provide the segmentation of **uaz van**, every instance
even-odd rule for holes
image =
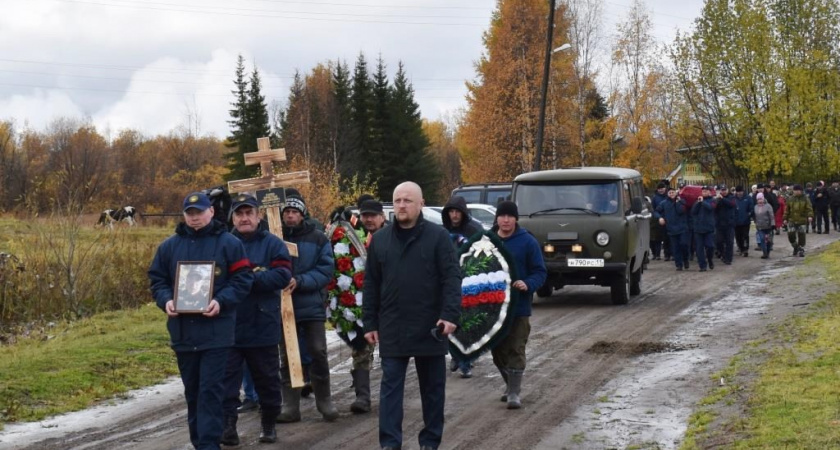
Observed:
[[[625,305],[631,296],[641,293],[642,274],[648,257],[651,213],[645,202],[641,174],[635,170],[609,167],[586,167],[533,172],[520,175],[514,179],[512,198],[517,203],[520,216],[519,224],[532,233],[540,243],[548,272],[546,284],[536,292],[543,297],[550,296],[553,291],[567,285],[594,285],[610,287],[612,303]]]

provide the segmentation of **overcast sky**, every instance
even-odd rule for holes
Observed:
[[[308,72],[317,63],[340,58],[352,66],[361,51],[372,65],[381,53],[391,75],[401,59],[412,82],[424,117],[434,120],[464,106],[464,81],[474,77],[473,63],[482,53],[481,35],[487,28],[495,0],[129,0],[3,0],[0,18],[0,119],[13,119],[20,129],[24,125],[41,131],[54,117],[90,117],[101,132],[113,137],[120,129],[133,128],[149,135],[164,134],[188,122],[187,115],[198,113],[202,133],[223,137],[228,134],[228,113],[236,58],[239,53],[260,69],[268,103],[285,101],[294,71]],[[657,39],[671,43],[677,29],[688,30],[702,8],[703,0],[646,0]],[[605,1],[602,30],[606,40],[613,37],[616,22],[625,18],[632,0]]]

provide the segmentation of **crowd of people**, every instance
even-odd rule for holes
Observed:
[[[749,257],[751,228],[755,226],[756,251],[761,252],[761,259],[768,259],[774,249],[774,236],[786,233],[792,248],[792,256],[805,256],[806,233],[827,233],[840,230],[840,183],[835,181],[828,187],[825,182],[807,183],[804,188],[798,184],[777,186],[773,180],[751,186],[748,193],[741,184],[732,189],[724,185],[697,187],[686,186],[678,189],[663,181],[658,184],[656,191],[650,199],[654,219],[651,226],[651,254],[653,260],[673,261],[677,271],[687,270],[695,259],[700,272],[715,268],[715,263],[718,259],[725,265],[731,265],[737,250],[737,256]]]
[[[280,293],[291,293],[301,356],[319,414],[328,422],[340,418],[331,398],[326,332],[327,287],[338,274],[335,251],[321,224],[309,216],[304,199],[298,192],[288,192],[281,210],[283,240],[271,232],[261,216],[256,197],[243,192],[232,200],[229,219],[233,228],[219,221],[211,201],[202,191],[188,194],[183,203],[183,222],[176,227],[175,233],[160,245],[148,271],[155,303],[168,315],[167,326],[184,387],[190,440],[196,450],[239,445],[238,412],[259,408],[261,417],[260,443],[278,442],[276,423],[301,421],[300,399],[305,390],[292,386],[280,311]],[[443,228],[422,217],[423,195],[419,185],[406,181],[393,190],[394,223],[386,222],[382,204],[369,195],[359,197],[356,213],[340,213],[366,233],[364,274],[362,311],[363,345],[353,347],[351,373],[356,397],[349,410],[360,415],[371,411],[370,374],[374,351],[378,345],[382,372],[380,387],[379,440],[382,449],[402,448],[403,399],[408,362],[414,359],[421,394],[424,426],[417,437],[422,450],[439,448],[443,432],[448,336],[457,329],[461,311],[461,271],[456,250],[478,230],[473,226],[463,198],[453,198],[442,211]],[[518,276],[509,286],[524,293],[514,312],[512,331],[493,350],[493,360],[505,383],[503,399],[509,409],[521,408],[520,391],[526,364],[525,349],[530,332],[531,299],[547,275],[537,239],[519,227],[517,204],[507,201],[498,205],[494,232],[514,259]],[[190,261],[214,264],[212,299],[204,310],[190,313],[177,310],[178,264]],[[469,363],[452,360],[467,378],[470,373]],[[242,384],[250,404],[239,401]],[[293,257],[286,244],[297,246]]]

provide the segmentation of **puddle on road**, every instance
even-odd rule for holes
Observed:
[[[733,344],[731,339],[718,339],[719,335],[730,337],[745,333],[743,321],[762,316],[774,300],[763,295],[770,280],[789,271],[794,267],[769,268],[751,279],[738,284],[731,293],[721,298],[700,301],[683,311],[679,318],[685,323],[664,342],[625,343],[601,341],[592,346],[587,352],[599,354],[623,354],[629,356],[626,366],[617,377],[605,384],[594,396],[594,400],[581,406],[557,428],[547,435],[536,448],[542,450],[571,449],[621,449],[633,446],[642,449],[676,449],[683,438],[689,416],[709,386],[708,373],[713,371],[712,364],[724,364],[741,347]]]

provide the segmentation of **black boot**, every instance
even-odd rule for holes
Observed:
[[[240,442],[236,426],[237,424],[237,415],[225,417],[225,423],[223,432],[221,440],[221,444],[227,446],[238,446]]]
[[[508,376],[507,369],[500,369],[500,372],[504,381],[505,381],[505,389],[503,395],[501,396],[500,401],[505,402],[507,402],[509,390]]]
[[[312,387],[309,374],[310,364],[305,364],[301,366],[304,378],[304,385],[301,389],[301,394],[300,392],[301,397],[305,398],[309,398],[312,392]]]
[[[325,380],[312,380],[312,385],[316,403],[316,407],[326,421],[335,421],[339,416],[337,409],[332,405],[329,378]]]
[[[300,407],[300,389],[295,389],[287,382],[282,383],[282,401],[281,412],[277,417],[276,422],[281,423],[299,422],[301,420]]]
[[[522,379],[524,370],[508,369],[508,386],[507,405],[507,409],[520,409],[521,405],[520,392]]]
[[[351,371],[356,397],[355,401],[350,405],[351,412],[358,414],[370,412],[371,408],[370,393],[370,371],[368,370],[357,369]]]
[[[264,443],[273,443],[277,441],[277,437],[276,433],[275,424],[278,415],[278,411],[262,411],[261,420],[261,432],[259,438],[259,442]]]

